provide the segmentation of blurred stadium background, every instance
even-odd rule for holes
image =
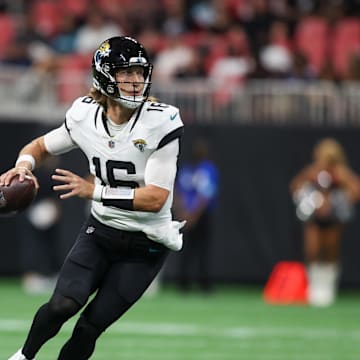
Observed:
[[[261,292],[275,264],[283,260],[302,261],[302,243],[301,226],[296,218],[288,187],[290,179],[311,157],[312,145],[325,136],[336,137],[343,145],[356,172],[360,172],[360,5],[358,0],[140,0],[135,1],[123,0],[0,0],[0,13],[0,172],[13,165],[18,149],[27,141],[62,122],[66,110],[74,98],[86,94],[91,82],[89,68],[93,49],[105,38],[122,33],[137,37],[150,52],[155,68],[152,91],[156,98],[179,106],[186,126],[181,163],[189,158],[191,141],[201,135],[209,139],[222,176],[211,249],[212,275],[217,291],[208,297],[194,293],[185,298],[172,287],[177,278],[178,262],[176,253],[171,256],[163,273],[164,289],[156,298],[143,300],[120,325],[104,337],[98,359],[120,358],[131,359],[355,359],[359,359],[358,293],[360,285],[359,239],[360,212],[348,227],[342,245],[342,271],[340,299],[330,309],[312,309],[305,307],[273,307],[263,303]],[[1,308],[0,313],[0,357],[4,358],[20,346],[35,308],[46,298],[25,296],[20,287],[19,240],[16,236],[17,217],[0,218],[1,236],[0,269]],[[65,202],[61,226],[62,238],[58,246],[59,259],[64,258],[87,211],[85,203],[75,199]],[[62,165],[85,174],[86,164],[82,154],[61,157]],[[62,338],[51,343],[40,359],[51,359]]]

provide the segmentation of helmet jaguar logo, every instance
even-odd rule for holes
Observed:
[[[111,52],[110,45],[108,40],[105,40],[96,51],[94,55],[94,59],[96,70],[100,72],[107,77],[109,77],[108,70],[109,72],[110,68],[108,64],[102,64],[102,59],[109,56]]]
[[[99,50],[101,56],[108,56],[110,52],[110,45],[107,39],[106,41],[102,43],[98,49],[98,52]]]
[[[100,45],[100,46],[96,51],[94,55],[95,64],[96,68],[98,71],[104,73],[107,77],[106,71],[109,71],[106,69],[102,69],[101,66],[101,59],[110,55],[111,51],[109,42],[107,40]],[[104,68],[106,66],[105,64]],[[105,72],[105,73],[103,72],[104,70]]]
[[[0,191],[0,208],[2,208],[6,206],[7,205],[7,201],[2,191]]]
[[[143,139],[135,139],[137,140],[133,140],[133,142],[134,146],[140,150],[141,152],[145,152],[144,151],[147,145],[146,141]]]

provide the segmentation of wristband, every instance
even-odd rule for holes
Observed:
[[[93,196],[93,200],[99,202],[101,202],[102,198],[102,194],[104,187],[103,185],[97,184],[94,189]]]
[[[134,210],[134,204],[133,204],[135,192],[133,188],[126,187],[112,188],[107,186],[103,187],[101,201],[106,206],[112,206],[126,210]]]
[[[28,154],[24,154],[19,156],[15,164],[16,167],[19,163],[20,163],[25,161],[30,163],[31,165],[31,171],[34,170],[36,162],[34,157],[32,155]]]
[[[134,209],[133,199],[119,199],[117,200],[111,199],[107,200],[103,200],[102,203],[106,206],[110,206],[126,210],[133,211]]]
[[[107,186],[103,189],[102,195],[102,199],[105,200],[111,200],[109,199],[118,200],[129,200],[134,199],[134,189],[133,189],[129,187],[122,187],[114,188]]]

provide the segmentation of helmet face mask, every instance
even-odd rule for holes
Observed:
[[[94,53],[92,64],[93,78],[93,86],[102,93],[123,106],[134,110],[147,100],[150,90],[151,85],[152,65],[149,61],[145,48],[133,38],[121,36],[123,37],[114,37],[104,41]],[[120,69],[128,68],[134,66],[141,66],[144,71],[144,78],[142,95],[136,96],[127,96],[121,93],[121,91],[116,80],[116,72]]]

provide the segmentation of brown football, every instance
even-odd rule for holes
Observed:
[[[24,181],[20,183],[18,175],[12,179],[12,180],[9,186],[0,186],[0,214],[14,214],[27,208],[32,202],[36,198],[37,190],[33,181],[30,177],[26,177]]]

